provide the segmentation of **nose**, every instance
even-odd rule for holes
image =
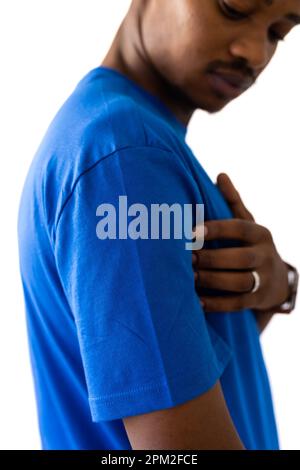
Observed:
[[[265,33],[260,34],[256,31],[250,35],[241,37],[233,41],[230,46],[230,52],[233,57],[238,58],[242,58],[248,62],[249,66],[258,73],[264,69],[269,62],[272,56],[272,52],[270,49],[270,44],[267,37]]]

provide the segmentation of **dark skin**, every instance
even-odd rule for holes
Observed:
[[[121,25],[110,49],[101,65],[113,68],[124,74],[161,100],[184,125],[188,124],[195,110],[200,109],[214,114],[229,104],[234,98],[214,88],[210,80],[211,72],[236,73],[245,79],[240,95],[255,82],[274,56],[280,40],[286,37],[300,20],[300,0],[133,0],[129,11]],[[229,297],[201,297],[206,312],[233,312],[247,307],[255,310],[261,330],[265,327],[271,316],[259,310],[266,310],[285,301],[288,294],[287,273],[286,266],[277,251],[270,231],[256,222],[243,203],[237,191],[227,176],[223,174],[218,176],[218,186],[233,211],[234,219],[207,222],[209,240],[229,238],[244,241],[246,246],[221,250],[200,250],[196,252],[199,277],[196,281],[202,285],[218,289],[219,285],[237,294]],[[228,412],[219,381],[211,390],[182,405],[123,419],[133,449],[240,449],[244,448]],[[252,270],[257,270],[263,284],[257,293],[250,294],[253,284]]]
[[[270,62],[276,51],[280,37],[285,38],[295,25],[296,17],[292,20],[284,17],[289,13],[300,15],[300,0],[275,0],[271,2],[266,0],[172,0],[134,0],[128,13],[120,27],[112,45],[102,64],[115,68],[161,99],[186,126],[196,109],[202,109],[211,113],[217,112],[224,108],[231,100],[214,92],[208,82],[208,71],[214,69],[239,72],[254,82]],[[229,6],[240,13],[229,14],[226,10]]]
[[[214,288],[237,293],[233,295],[224,297],[201,297],[204,308],[207,312],[215,312],[238,311],[244,308],[251,308],[255,310],[262,327],[271,316],[263,312],[260,319],[260,310],[266,311],[271,308],[282,303],[287,299],[289,290],[287,278],[287,268],[277,251],[270,231],[264,227],[256,223],[252,215],[245,206],[238,192],[227,174],[219,174],[217,182],[218,186],[232,211],[235,218],[231,220],[208,221],[204,224],[208,229],[205,240],[224,239],[234,239],[242,241],[248,247],[198,250],[193,253],[193,265],[199,267],[195,276],[195,281],[204,287]],[[258,271],[262,283],[257,293],[250,293],[253,286],[253,278],[251,270]],[[233,270],[225,273],[224,269]]]
[[[117,69],[157,96],[170,108],[180,121],[187,125],[194,111],[199,108],[215,114],[232,100],[213,91],[207,81],[208,71],[214,69],[239,72],[254,83],[273,57],[280,40],[286,37],[295,25],[300,11],[300,0],[206,0],[176,0],[159,2],[159,9],[155,1],[147,0],[133,1],[129,14],[121,26],[110,50],[102,64]],[[244,247],[238,250],[228,251],[204,250],[198,251],[199,282],[204,286],[216,288],[220,283],[239,295],[224,298],[220,297],[201,299],[207,312],[223,312],[251,308],[255,310],[262,331],[271,317],[265,311],[261,316],[259,311],[278,305],[288,298],[287,267],[278,254],[270,233],[256,224],[253,217],[240,202],[239,213],[235,210],[235,216],[245,222],[219,221],[210,221],[208,239],[225,237],[229,229],[233,238],[241,239],[241,230],[257,231],[257,242],[253,244],[251,250]],[[237,190],[226,181],[226,177],[221,175],[217,183],[229,202],[236,197]],[[254,282],[251,272],[245,273],[238,269],[249,270],[256,269],[261,276],[263,285],[256,294],[246,294],[244,289],[251,290]],[[230,269],[229,260],[234,260],[236,273],[210,270]],[[256,257],[255,264],[245,259],[249,251],[252,257]],[[153,24],[160,24],[163,17],[163,28],[154,28]],[[259,236],[262,231],[266,239]],[[260,253],[265,253],[264,259]]]

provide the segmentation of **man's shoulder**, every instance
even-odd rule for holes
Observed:
[[[117,93],[107,93],[96,108],[96,113],[91,113],[91,118],[88,124],[82,131],[88,142],[93,143],[98,147],[102,154],[106,155],[124,147],[137,147],[147,145],[147,136],[145,132],[145,122],[147,118],[144,111],[139,106],[131,97]]]
[[[123,154],[125,150],[146,148],[148,152],[141,152],[141,155],[148,155],[152,148],[154,154],[159,149],[169,152],[173,150],[167,139],[167,135],[172,131],[163,128],[162,120],[157,117],[129,96],[113,92],[105,92],[104,96],[88,97],[81,93],[74,93],[63,105],[50,125],[36,154],[37,168],[43,169],[38,175],[39,184],[43,189],[43,199],[52,207],[61,208],[81,177],[114,154]]]
[[[162,119],[160,115],[132,97],[128,95],[113,92],[105,94],[99,106],[96,114],[91,115],[90,121],[82,130],[84,141],[94,144],[103,156],[104,156],[124,148],[141,147],[165,148],[171,150],[172,145],[170,145],[174,133],[168,123]]]
[[[63,106],[51,125],[52,136],[55,135],[56,154],[60,155],[67,147],[69,156],[75,151],[75,157],[84,156],[93,148],[97,149],[98,157],[107,155],[122,148],[147,146],[160,147],[168,147],[172,130],[160,115],[140,102],[135,100],[132,96],[118,92],[105,90],[98,96],[87,96],[75,93]]]
[[[47,168],[56,169],[60,175],[64,174],[69,176],[73,181],[92,166],[106,157],[126,148],[139,148],[144,147],[156,149],[160,148],[169,151],[174,150],[174,132],[161,116],[134,99],[129,95],[111,91],[105,91],[98,96],[94,94],[75,93],[64,103],[51,124],[39,149],[39,157],[45,161],[43,166],[47,174]]]

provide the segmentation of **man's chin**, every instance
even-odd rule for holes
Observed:
[[[215,100],[203,102],[199,105],[199,109],[201,109],[208,112],[210,114],[214,114],[221,111],[223,109],[234,100],[230,100],[220,99],[219,100]]]

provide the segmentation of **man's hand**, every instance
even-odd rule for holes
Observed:
[[[252,215],[245,206],[238,192],[229,178],[226,174],[220,174],[217,179],[218,186],[230,207],[235,219],[209,221],[205,222],[208,232],[205,236],[205,240],[226,239],[242,241],[246,246],[236,248],[202,249],[193,251],[193,266],[198,272],[195,283],[203,287],[228,291],[236,293],[232,295],[216,297],[211,296],[201,297],[205,312],[236,311],[246,308],[261,310],[266,310],[282,303],[287,299],[289,291],[288,283],[287,268],[284,262],[279,255],[274,244],[272,236],[268,229],[256,223]],[[257,271],[260,277],[261,284],[257,292],[251,293],[254,283],[254,278],[251,271]]]

